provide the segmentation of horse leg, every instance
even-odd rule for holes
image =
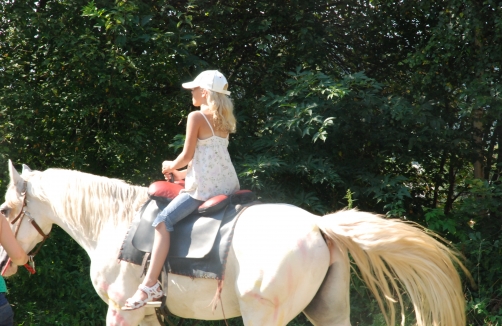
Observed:
[[[160,326],[157,316],[152,308],[141,308],[136,310],[130,311],[123,311],[119,309],[109,306],[107,313],[106,320],[106,326],[134,326],[138,325],[143,326]]]
[[[346,250],[340,250],[330,247],[330,252],[333,262],[329,269],[321,286],[311,303],[307,306],[303,312],[314,326],[350,326],[350,267]]]
[[[160,324],[157,316],[155,312],[154,313],[145,315],[144,319],[142,321],[139,325],[142,326],[159,326],[163,324]]]
[[[131,297],[136,290],[137,286],[140,281],[139,276],[142,268],[123,261],[119,262],[104,250],[100,250],[100,254],[95,256],[91,261],[91,277],[95,290],[102,299],[108,306],[106,321],[106,326],[135,326],[139,325],[150,326],[160,326],[153,308],[142,308],[130,311],[124,311],[120,308],[124,305],[126,298]]]
[[[292,271],[287,271],[284,273],[274,273],[275,276],[270,280],[270,284],[266,285],[267,271],[264,271],[263,276],[254,277],[250,277],[244,282],[238,280],[238,287],[243,288],[247,288],[247,291],[241,293],[238,299],[244,325],[249,326],[280,326],[287,325],[291,320],[295,318],[314,296],[327,270],[327,266],[311,264],[319,267],[318,274],[313,269],[304,274],[299,275]],[[295,266],[297,271],[301,271],[301,266]],[[246,283],[251,280],[254,284]]]
[[[107,311],[106,320],[106,326],[135,326],[140,323],[144,316],[140,311],[132,311],[124,312],[119,309],[115,307],[109,306]]]

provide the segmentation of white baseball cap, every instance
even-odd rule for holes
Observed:
[[[202,72],[191,82],[183,83],[182,87],[186,89],[193,89],[199,87],[228,95],[232,92],[227,91],[228,83],[226,79],[223,74],[216,70],[207,70]]]

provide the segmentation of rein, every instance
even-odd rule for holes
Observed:
[[[23,202],[22,208],[18,215],[10,222],[13,226],[19,219],[19,223],[16,225],[15,234],[16,239],[23,219],[26,215],[29,222],[38,232],[44,239],[34,248],[30,254],[28,254],[29,258],[29,262],[23,266],[32,274],[35,274],[36,270],[35,269],[34,259],[35,255],[39,252],[43,244],[49,236],[50,232],[47,234],[45,234],[38,224],[30,214],[30,213],[25,210],[25,208],[27,205],[26,201],[27,187],[27,183],[28,182],[24,181],[23,190],[21,194],[23,198],[22,202]],[[10,264],[11,260],[10,257],[4,269],[1,274],[4,275],[4,273]]]

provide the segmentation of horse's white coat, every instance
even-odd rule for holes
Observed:
[[[211,304],[217,289],[216,280],[198,279],[169,274],[167,305],[172,314],[187,318],[213,320],[242,316],[245,325],[285,325],[303,310],[314,325],[350,325],[349,289],[350,271],[347,251],[353,252],[370,287],[378,287],[386,281],[373,276],[371,270],[389,272],[381,257],[388,255],[388,261],[400,276],[424,282],[428,281],[425,276],[412,274],[422,265],[427,254],[418,252],[416,257],[410,254],[411,272],[405,268],[400,272],[402,260],[400,253],[408,249],[400,246],[398,236],[386,237],[387,227],[401,227],[417,240],[415,251],[427,246],[440,257],[427,264],[440,265],[438,283],[452,283],[438,289],[421,288],[422,284],[411,285],[419,289],[415,299],[423,301],[424,297],[454,302],[440,307],[417,305],[417,314],[426,316],[422,325],[460,325],[464,321],[461,288],[457,273],[450,265],[451,254],[419,230],[399,222],[389,222],[367,213],[348,211],[325,217],[318,217],[294,206],[283,204],[263,204],[250,207],[241,215],[237,223],[228,259],[220,302],[213,312]],[[74,171],[56,170],[23,173],[22,178],[10,163],[11,185],[6,195],[6,205],[12,208],[9,217],[15,217],[21,209],[20,195],[24,180],[28,181],[27,210],[46,233],[54,223],[61,227],[84,248],[91,258],[91,280],[99,296],[108,304],[107,325],[158,325],[153,310],[144,308],[133,311],[120,311],[127,297],[132,296],[140,282],[141,267],[116,259],[135,210],[147,198],[146,189],[127,185],[120,181],[89,175]],[[24,220],[17,237],[26,251],[31,250],[42,237]],[[329,248],[320,231],[320,227],[328,239]],[[390,296],[383,285],[382,295]]]
[[[245,322],[252,319],[256,325],[282,325],[287,323],[306,307],[315,295],[323,280],[329,264],[329,251],[316,225],[314,216],[296,207],[284,205],[260,205],[251,207],[241,216],[235,230],[233,248],[236,260],[232,260],[233,268],[237,269],[238,273],[237,282],[237,295],[240,299],[241,312]],[[288,232],[280,232],[285,225],[288,225]],[[257,302],[262,308],[256,309]]]

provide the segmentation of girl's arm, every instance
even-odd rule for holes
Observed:
[[[184,170],[179,171],[177,170],[173,170],[172,172],[174,176],[174,180],[177,181],[178,181],[182,180],[186,178],[187,171],[186,169]]]
[[[177,169],[185,167],[193,158],[197,141],[198,133],[201,123],[201,119],[203,119],[198,112],[191,112],[188,116],[187,123],[186,136],[183,150],[181,154],[173,161],[164,161],[163,164],[162,173],[165,174]]]
[[[7,253],[13,263],[19,265],[25,265],[28,261],[28,257],[25,251],[21,247],[17,241],[11,229],[10,228],[9,223],[3,215],[0,215],[0,243]]]

